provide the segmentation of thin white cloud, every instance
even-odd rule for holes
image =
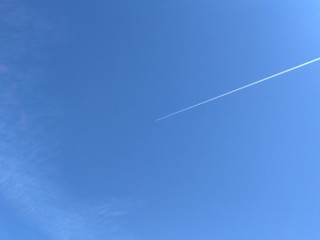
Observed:
[[[42,130],[35,127],[38,122],[34,120],[34,114],[26,109],[20,95],[37,82],[38,73],[44,72],[42,67],[25,61],[30,54],[38,54],[39,50],[37,46],[45,40],[45,33],[50,27],[44,24],[42,16],[34,16],[28,13],[25,3],[14,0],[1,0],[0,5],[0,28],[2,29],[0,39],[0,149],[0,197],[5,199],[14,210],[47,233],[49,239],[56,240],[86,240],[97,239],[100,233],[112,236],[112,229],[116,229],[117,223],[116,218],[126,212],[121,210],[120,201],[110,201],[97,207],[79,203],[75,203],[66,196],[49,178],[46,174],[46,166],[44,157],[48,147],[45,140],[40,137],[45,135]],[[38,131],[43,133],[39,135],[34,133]],[[38,24],[40,18],[43,23]]]
[[[176,115],[200,106],[206,104],[210,102],[227,96],[233,94],[237,92],[253,86],[259,84],[277,77],[288,73],[295,70],[306,66],[316,62],[320,61],[320,57],[315,59],[314,59],[304,63],[288,69],[275,74],[243,86],[227,92],[217,96],[211,98],[196,104],[190,106],[172,113],[157,119],[156,121],[160,121],[174,116]]]

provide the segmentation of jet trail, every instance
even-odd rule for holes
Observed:
[[[250,87],[279,76],[290,72],[303,67],[307,65],[311,64],[320,60],[320,56],[319,58],[317,58],[299,65],[288,69],[278,73],[259,80],[254,82],[238,88],[225,93],[206,100],[188,107],[172,113],[157,119],[156,120],[156,121],[160,121],[164,119],[168,118],[181,113],[192,109],[207,103],[226,96]]]

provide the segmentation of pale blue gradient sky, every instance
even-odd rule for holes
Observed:
[[[319,5],[317,0],[295,1],[251,0],[231,1],[214,0],[110,1],[92,0],[66,1],[1,1],[0,8],[0,99],[0,139],[0,238],[9,239],[73,240],[102,239],[137,240],[213,239],[226,240],[243,239],[248,240],[319,239],[320,205],[319,185],[320,99],[319,90],[320,63],[315,63],[267,82],[160,122],[154,122],[157,118],[185,107],[271,75],[320,56]]]

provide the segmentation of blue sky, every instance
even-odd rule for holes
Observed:
[[[320,133],[319,90],[320,62],[315,63],[277,78],[159,122],[154,120],[167,114],[311,60],[320,57],[319,2],[315,0],[298,1],[250,0],[233,1],[207,0],[117,1],[113,0],[45,1],[1,0],[0,8],[0,239],[17,240],[82,240],[101,239],[124,240],[159,240],[192,239],[207,240],[299,239],[315,240],[320,238],[320,198],[319,185]]]

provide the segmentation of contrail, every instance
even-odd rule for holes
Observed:
[[[287,73],[303,67],[307,65],[311,64],[320,60],[320,56],[319,58],[317,58],[299,65],[288,69],[278,73],[259,80],[254,82],[238,88],[225,93],[206,100],[188,107],[172,113],[157,119],[156,120],[156,121],[160,121],[164,119],[168,118],[181,113],[192,109],[207,103],[226,96],[250,87],[261,83]]]

